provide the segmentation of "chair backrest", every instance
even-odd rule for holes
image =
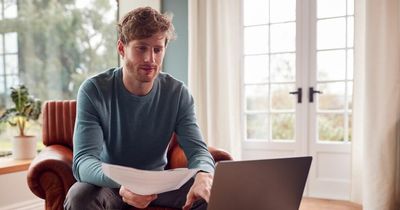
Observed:
[[[47,146],[57,144],[63,145],[72,149],[73,141],[72,143],[73,136],[76,113],[76,100],[64,100],[62,101],[48,101],[44,104],[43,111],[43,126],[42,130],[43,144]]]

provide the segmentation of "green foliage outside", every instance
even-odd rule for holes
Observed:
[[[275,114],[271,116],[272,120],[272,139],[277,140],[293,140],[295,137],[295,119],[294,114]]]
[[[293,140],[295,137],[295,116],[294,111],[291,113],[283,113],[279,114],[275,113],[254,113],[246,115],[247,133],[247,138],[252,139],[256,139],[288,140]],[[317,114],[317,129],[318,140],[325,141],[329,141],[342,142],[346,140],[345,136],[346,134],[345,113],[338,114]],[[281,93],[271,98],[271,107],[293,107],[293,101],[289,100],[287,94]],[[261,107],[261,104],[265,104],[265,100],[257,96],[257,98],[251,99],[246,99],[247,107]],[[347,126],[347,142],[352,140],[351,132],[352,134],[352,115],[348,113],[347,118],[348,121]],[[328,95],[324,97],[333,102],[339,99],[334,95]],[[252,103],[260,103],[258,105]]]
[[[278,60],[271,70],[271,81],[266,79],[265,84],[260,85],[248,84],[245,86],[246,108],[246,137],[250,139],[279,141],[282,140],[294,140],[296,131],[295,106],[296,96],[287,94],[291,91],[295,90],[294,81],[295,76],[292,70],[295,67],[290,62],[290,57],[281,56],[282,60]],[[318,111],[322,111],[328,113],[331,111],[335,112],[340,111],[339,114],[317,114],[317,136],[318,140],[328,142],[338,142],[351,141],[352,123],[351,114],[347,114],[343,111],[346,105],[351,113],[352,101],[348,101],[348,105],[345,104],[345,97],[350,97],[344,95],[345,91],[345,85],[343,81],[335,84],[321,85],[319,87],[325,94],[317,96]],[[303,91],[303,101],[307,101],[307,92]],[[271,82],[282,82],[281,84],[274,84]],[[341,87],[342,89],[332,88],[333,87]]]
[[[28,87],[32,88],[32,93],[43,100],[50,99],[70,99],[75,98],[78,89],[83,80],[92,75],[100,72],[117,65],[118,61],[118,56],[116,52],[116,43],[117,37],[116,26],[117,12],[112,8],[109,0],[94,0],[91,4],[84,8],[78,8],[75,4],[75,0],[35,0],[33,1],[21,1],[18,17],[16,21],[17,26],[20,52],[19,59],[20,80]],[[106,14],[114,10],[114,17],[110,20],[106,20]]]
[[[75,5],[78,0],[32,0],[27,1],[18,1],[18,17],[14,19],[6,19],[0,20],[0,33],[18,32],[18,66],[19,82],[26,85],[32,94],[44,101],[49,100],[74,99],[81,83],[90,76],[101,72],[107,69],[118,65],[118,56],[116,50],[117,32],[116,28],[117,10],[115,0],[94,0],[89,4],[83,7]],[[9,150],[8,143],[15,133],[9,132],[7,126],[2,123],[0,127],[0,151]],[[0,97],[0,113],[4,112],[5,108],[10,106],[11,102],[7,93],[2,93]],[[27,126],[40,137],[40,124]]]

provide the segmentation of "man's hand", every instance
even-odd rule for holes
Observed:
[[[157,198],[157,195],[142,195],[136,194],[132,192],[123,186],[122,185],[119,191],[120,196],[122,196],[122,200],[126,203],[137,208],[138,208],[142,209],[147,207],[151,202]]]
[[[189,191],[187,195],[187,197],[185,205],[183,206],[183,210],[189,210],[192,206],[195,201],[201,198],[205,200],[208,204],[209,201],[210,193],[212,185],[213,177],[213,175],[209,173],[203,172],[199,172],[195,177],[195,178],[194,182]]]

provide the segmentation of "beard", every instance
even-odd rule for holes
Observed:
[[[126,72],[130,79],[128,80],[135,80],[142,83],[147,83],[151,82],[152,83],[158,75],[160,70],[160,67],[154,64],[136,64],[136,65],[131,61],[127,59],[125,62]]]

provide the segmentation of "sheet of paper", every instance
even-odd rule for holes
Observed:
[[[194,169],[182,168],[160,171],[139,170],[134,168],[104,163],[102,163],[102,169],[106,176],[135,193],[142,195],[146,195],[157,194],[178,189],[184,184],[192,177],[193,177],[199,169]]]

